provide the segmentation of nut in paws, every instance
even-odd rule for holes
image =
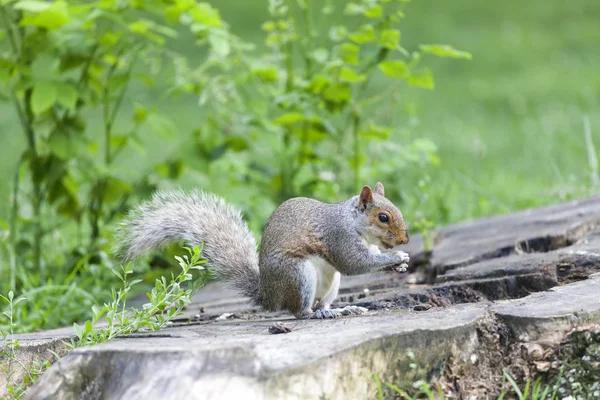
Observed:
[[[393,266],[394,271],[399,272],[406,272],[408,268],[408,264],[404,264],[406,263],[398,265],[394,267]]]

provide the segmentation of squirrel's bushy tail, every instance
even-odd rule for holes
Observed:
[[[229,281],[245,295],[251,298],[255,303],[259,304],[259,275],[257,247],[254,237],[243,220],[240,212],[227,204],[221,198],[211,194],[198,191],[186,192],[180,190],[155,193],[152,199],[142,204],[130,212],[127,218],[122,222],[117,234],[117,255],[126,260],[132,260],[152,250],[159,249],[174,241],[184,240],[187,245],[194,246],[204,242],[203,254],[217,277]]]

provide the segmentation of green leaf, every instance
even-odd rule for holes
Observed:
[[[472,55],[468,52],[458,50],[449,45],[420,45],[419,47],[422,52],[428,54],[432,54],[441,57],[463,59],[472,60]]]
[[[57,157],[64,160],[68,160],[77,155],[77,147],[75,141],[71,137],[67,135],[65,131],[54,128],[54,130],[46,142],[46,144],[52,153]]]
[[[409,69],[407,65],[403,61],[399,60],[387,60],[382,62],[378,64],[379,69],[387,76],[395,79],[402,79],[406,78],[409,74]]]
[[[367,43],[373,41],[375,37],[375,31],[373,26],[369,24],[360,26],[354,33],[349,35],[349,39],[359,44]]]
[[[104,31],[98,40],[99,43],[106,46],[113,46],[117,44],[122,37],[122,35],[119,31],[119,33],[107,31]],[[136,27],[130,24],[129,29],[133,31]]]
[[[143,34],[149,31],[150,28],[148,22],[144,20],[140,20],[130,23],[128,27],[130,31],[134,33]]]
[[[329,54],[326,48],[317,48],[310,52],[310,56],[316,61],[320,63],[324,63],[327,61]]]
[[[292,112],[281,115],[272,122],[278,125],[289,125],[298,122],[305,120],[304,115],[298,112]]]
[[[272,66],[267,66],[265,67],[260,67],[252,69],[252,73],[258,77],[265,82],[271,83],[272,82],[276,82],[278,78],[278,71],[276,67]]]
[[[173,121],[170,118],[154,113],[148,116],[147,121],[151,128],[157,133],[165,136],[166,137],[173,137],[176,135],[177,129]]]
[[[195,4],[195,1],[189,0],[178,0],[174,2],[175,4],[165,9],[165,18],[169,21],[173,23],[178,22],[180,17],[181,13],[185,12],[192,8]]]
[[[91,321],[89,320],[88,319],[85,323],[85,333],[91,333],[93,331],[93,327]]]
[[[208,27],[214,27],[216,28],[221,27],[222,23],[218,9],[213,8],[209,3],[203,2],[198,4],[189,12],[195,22],[202,24]]]
[[[504,377],[508,380],[510,384],[513,388],[519,399],[523,399],[524,398],[522,393],[518,385],[512,377],[506,372],[504,372]]]
[[[231,50],[230,43],[230,39],[228,35],[226,30],[222,29],[214,29],[210,31],[209,41],[213,55],[215,55],[219,58],[224,58],[228,56]]]
[[[84,330],[81,326],[76,323],[74,323],[73,326],[74,329],[77,337],[81,340],[83,338],[83,334]]]
[[[155,82],[153,77],[152,76],[147,74],[138,73],[134,75],[145,84],[150,87],[151,87],[155,86]]]
[[[129,183],[125,181],[115,177],[109,177],[106,181],[106,185],[104,189],[104,200],[109,203],[120,199],[124,194],[131,193],[133,190],[133,186]]]
[[[26,298],[22,297],[19,298],[13,301],[13,307],[15,307],[20,303],[27,300]]]
[[[43,80],[36,83],[34,87],[31,100],[31,104],[32,110],[34,114],[38,115],[49,109],[54,104],[57,99],[57,89],[56,84],[51,81]]]
[[[66,108],[70,110],[75,109],[78,97],[78,93],[75,87],[69,83],[64,83],[58,88],[57,93],[57,101]]]
[[[134,106],[134,119],[135,123],[139,124],[145,122],[148,117],[149,113],[148,109],[139,103],[135,103]]]
[[[61,27],[68,22],[69,22],[70,18],[67,4],[65,0],[58,0],[53,3],[45,3],[51,6],[44,8],[36,1],[26,1],[20,2],[15,5],[15,9],[19,4],[27,9],[28,7],[30,13],[23,16],[20,23],[23,26],[35,26],[51,30],[55,30]]]
[[[338,42],[346,38],[348,31],[346,27],[342,25],[338,25],[330,28],[329,32],[329,36],[332,41]]]
[[[291,128],[291,132],[301,140],[310,143],[314,143],[319,142],[327,138],[329,132],[327,128],[321,119],[317,117],[311,118],[306,118],[303,124],[296,125]],[[310,149],[303,149],[298,156],[302,157],[305,155],[301,153],[312,153]]]
[[[344,15],[357,16],[363,14],[366,10],[364,6],[353,2],[350,2],[346,4],[344,11]]]
[[[176,159],[170,161],[166,163],[167,169],[167,175],[166,175],[168,179],[175,180],[179,178],[184,171],[184,162],[180,159]]]
[[[110,143],[113,148],[118,149],[126,145],[128,141],[129,137],[129,135],[117,135],[113,134],[110,139]]]
[[[325,89],[323,93],[323,97],[328,100],[335,102],[345,102],[351,98],[351,89],[349,85],[340,83],[335,83],[330,85]]]
[[[69,175],[65,175],[62,180],[63,187],[67,190],[67,192],[73,196],[76,196],[79,190],[79,188],[77,184],[73,178]]]
[[[276,30],[277,26],[275,21],[267,21],[263,23],[261,27],[265,32],[271,32]]]
[[[323,75],[315,75],[310,83],[309,82],[308,89],[310,90],[314,93],[321,93],[326,87],[330,82],[329,78]]]
[[[16,3],[13,6],[14,9],[21,10],[34,13],[38,13],[48,9],[52,4],[46,1],[28,0],[24,0]]]
[[[380,379],[377,373],[372,376],[374,376],[376,383],[377,390],[378,396],[378,400],[384,400],[383,395],[383,391]]]
[[[382,31],[379,38],[378,43],[382,46],[391,49],[397,49],[400,41],[401,34],[399,30],[395,29],[388,29]]]
[[[391,132],[389,128],[372,123],[370,123],[367,127],[360,131],[360,135],[365,138],[370,139],[383,140],[387,140],[391,136]]]
[[[40,53],[42,54],[37,54],[31,66],[31,73],[34,80],[49,80],[53,77],[57,67],[59,60],[51,55],[44,53]]]
[[[239,152],[247,150],[249,147],[248,139],[246,137],[239,135],[234,135],[236,136],[231,136],[226,139],[225,142],[226,146],[230,149],[235,152]]]
[[[365,80],[367,76],[363,74],[359,74],[355,71],[349,68],[345,67],[344,66],[340,72],[339,77],[340,80],[352,83],[360,82]]]
[[[353,65],[357,65],[359,62],[360,46],[350,43],[344,43],[339,46],[339,55],[342,60],[348,64]]]
[[[430,70],[427,69],[422,71],[411,74],[407,79],[407,83],[412,86],[425,88],[428,89],[434,89],[434,83],[433,76]]]
[[[382,16],[382,12],[383,10],[381,6],[378,5],[376,6],[371,7],[364,12],[364,15],[368,18],[374,19]]]

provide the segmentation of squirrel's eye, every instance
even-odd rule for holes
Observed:
[[[380,213],[378,216],[379,220],[383,223],[388,223],[389,221],[389,217],[388,215],[384,213]]]

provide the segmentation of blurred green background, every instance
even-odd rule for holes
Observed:
[[[600,145],[600,1],[510,0],[502,2],[414,0],[403,6],[405,16],[394,26],[401,31],[400,43],[407,53],[394,49],[392,60],[403,56],[412,73],[419,44],[446,44],[473,54],[471,60],[423,56],[421,61],[435,76],[435,90],[427,90],[373,69],[361,99],[374,98],[374,102],[356,109],[358,102],[324,102],[314,80],[321,76],[335,82],[340,60],[339,44],[346,39],[329,40],[334,26],[345,25],[352,30],[369,19],[339,11],[351,3],[340,0],[288,1],[300,35],[294,50],[293,83],[285,80],[286,57],[264,43],[269,34],[260,26],[273,18],[268,9],[279,1],[211,1],[230,31],[242,41],[257,46],[253,52],[238,51],[227,29],[213,21],[213,10],[201,2],[193,23],[177,22],[173,29],[180,34],[139,55],[131,50],[147,38],[138,20],[158,9],[149,19],[160,22],[164,5],[196,2],[151,0],[131,12],[118,10],[111,17],[126,19],[126,25],[105,29],[104,34],[122,34],[103,43],[105,53],[95,59],[94,80],[104,78],[116,54],[121,57],[118,70],[122,72],[135,61],[135,74],[153,75],[124,81],[91,82],[91,87],[75,93],[80,109],[57,103],[31,116],[42,148],[38,162],[24,163],[19,175],[15,175],[20,157],[28,160],[27,141],[7,90],[2,91],[0,109],[0,294],[12,290],[29,298],[23,330],[64,325],[81,318],[91,305],[106,298],[115,281],[109,270],[117,265],[110,252],[115,226],[125,211],[160,189],[181,186],[213,191],[242,209],[252,229],[259,237],[265,222],[277,205],[290,196],[309,196],[333,203],[358,192],[361,185],[383,180],[388,195],[402,209],[412,233],[424,233],[449,223],[592,195],[598,191],[598,161],[595,146]],[[35,26],[22,31],[31,35],[31,56],[26,67],[3,63],[3,71],[19,70],[20,85],[14,85],[19,101],[25,102],[27,86],[53,75],[62,85],[73,85],[73,75],[34,65],[43,56],[63,59],[70,51],[88,56],[94,39],[80,25],[73,36],[57,27],[53,36]],[[101,98],[104,89],[112,90],[108,103],[121,105],[111,133],[114,157],[103,162],[105,122]],[[309,4],[315,39],[327,49],[303,49],[305,27],[300,5]],[[37,169],[48,192],[37,218],[31,171]],[[359,113],[364,131],[358,146],[354,146],[351,119]],[[170,67],[151,73],[155,48]],[[136,271],[150,281],[165,270],[138,266]],[[336,97],[351,85],[353,94],[360,91],[362,77],[350,75],[356,81],[339,86]],[[361,44],[361,62],[376,53],[378,44]],[[4,24],[0,46],[3,56],[11,51]],[[212,65],[206,64],[209,52],[223,52]],[[17,203],[11,200],[17,176],[20,183]],[[357,66],[349,63],[350,70],[369,69],[368,61]],[[333,14],[323,14],[328,4],[339,6]],[[198,38],[209,38],[210,45],[195,43]],[[9,13],[17,21],[21,13],[17,8]],[[68,119],[69,113],[80,114],[75,122]],[[136,2],[107,0],[101,4]],[[372,1],[390,7],[394,2]],[[198,76],[189,72],[201,65]],[[69,18],[81,18],[71,9]],[[287,115],[289,126],[279,119]],[[122,104],[116,99],[123,89]],[[83,2],[68,2],[71,8]],[[285,148],[287,134],[292,144]]]
[[[600,120],[599,96],[600,92],[600,27],[600,2],[576,0],[570,2],[535,0],[493,3],[470,0],[445,1],[419,0],[408,4],[406,11],[407,17],[401,24],[403,46],[409,49],[420,43],[447,43],[473,53],[473,60],[466,62],[435,60],[431,66],[436,78],[436,89],[431,92],[407,88],[418,112],[419,124],[411,131],[413,136],[430,138],[438,146],[441,166],[430,171],[432,182],[429,190],[439,191],[449,212],[448,222],[560,201],[564,199],[588,194],[592,188],[583,124],[584,116],[589,118],[594,139],[597,143]],[[0,114],[0,169],[5,178],[0,181],[0,216],[7,217],[11,179],[19,153],[26,144],[13,109],[2,103]],[[221,11],[223,19],[230,24],[232,31],[243,39],[260,45],[265,35],[258,27],[268,18],[266,1],[247,2],[223,0],[211,3]],[[182,132],[189,132],[197,124],[198,106],[194,101],[168,104],[167,112],[176,122]],[[416,171],[410,177],[398,176],[397,180],[385,184],[401,187],[415,184],[421,171]],[[160,157],[175,148],[175,144],[162,142],[148,153],[148,157]],[[129,92],[128,98],[144,100],[151,95],[145,88]],[[396,155],[381,153],[376,162],[382,163]],[[139,159],[130,168],[143,169]],[[194,57],[195,48],[189,47],[189,56]],[[186,42],[177,44],[185,52]]]

